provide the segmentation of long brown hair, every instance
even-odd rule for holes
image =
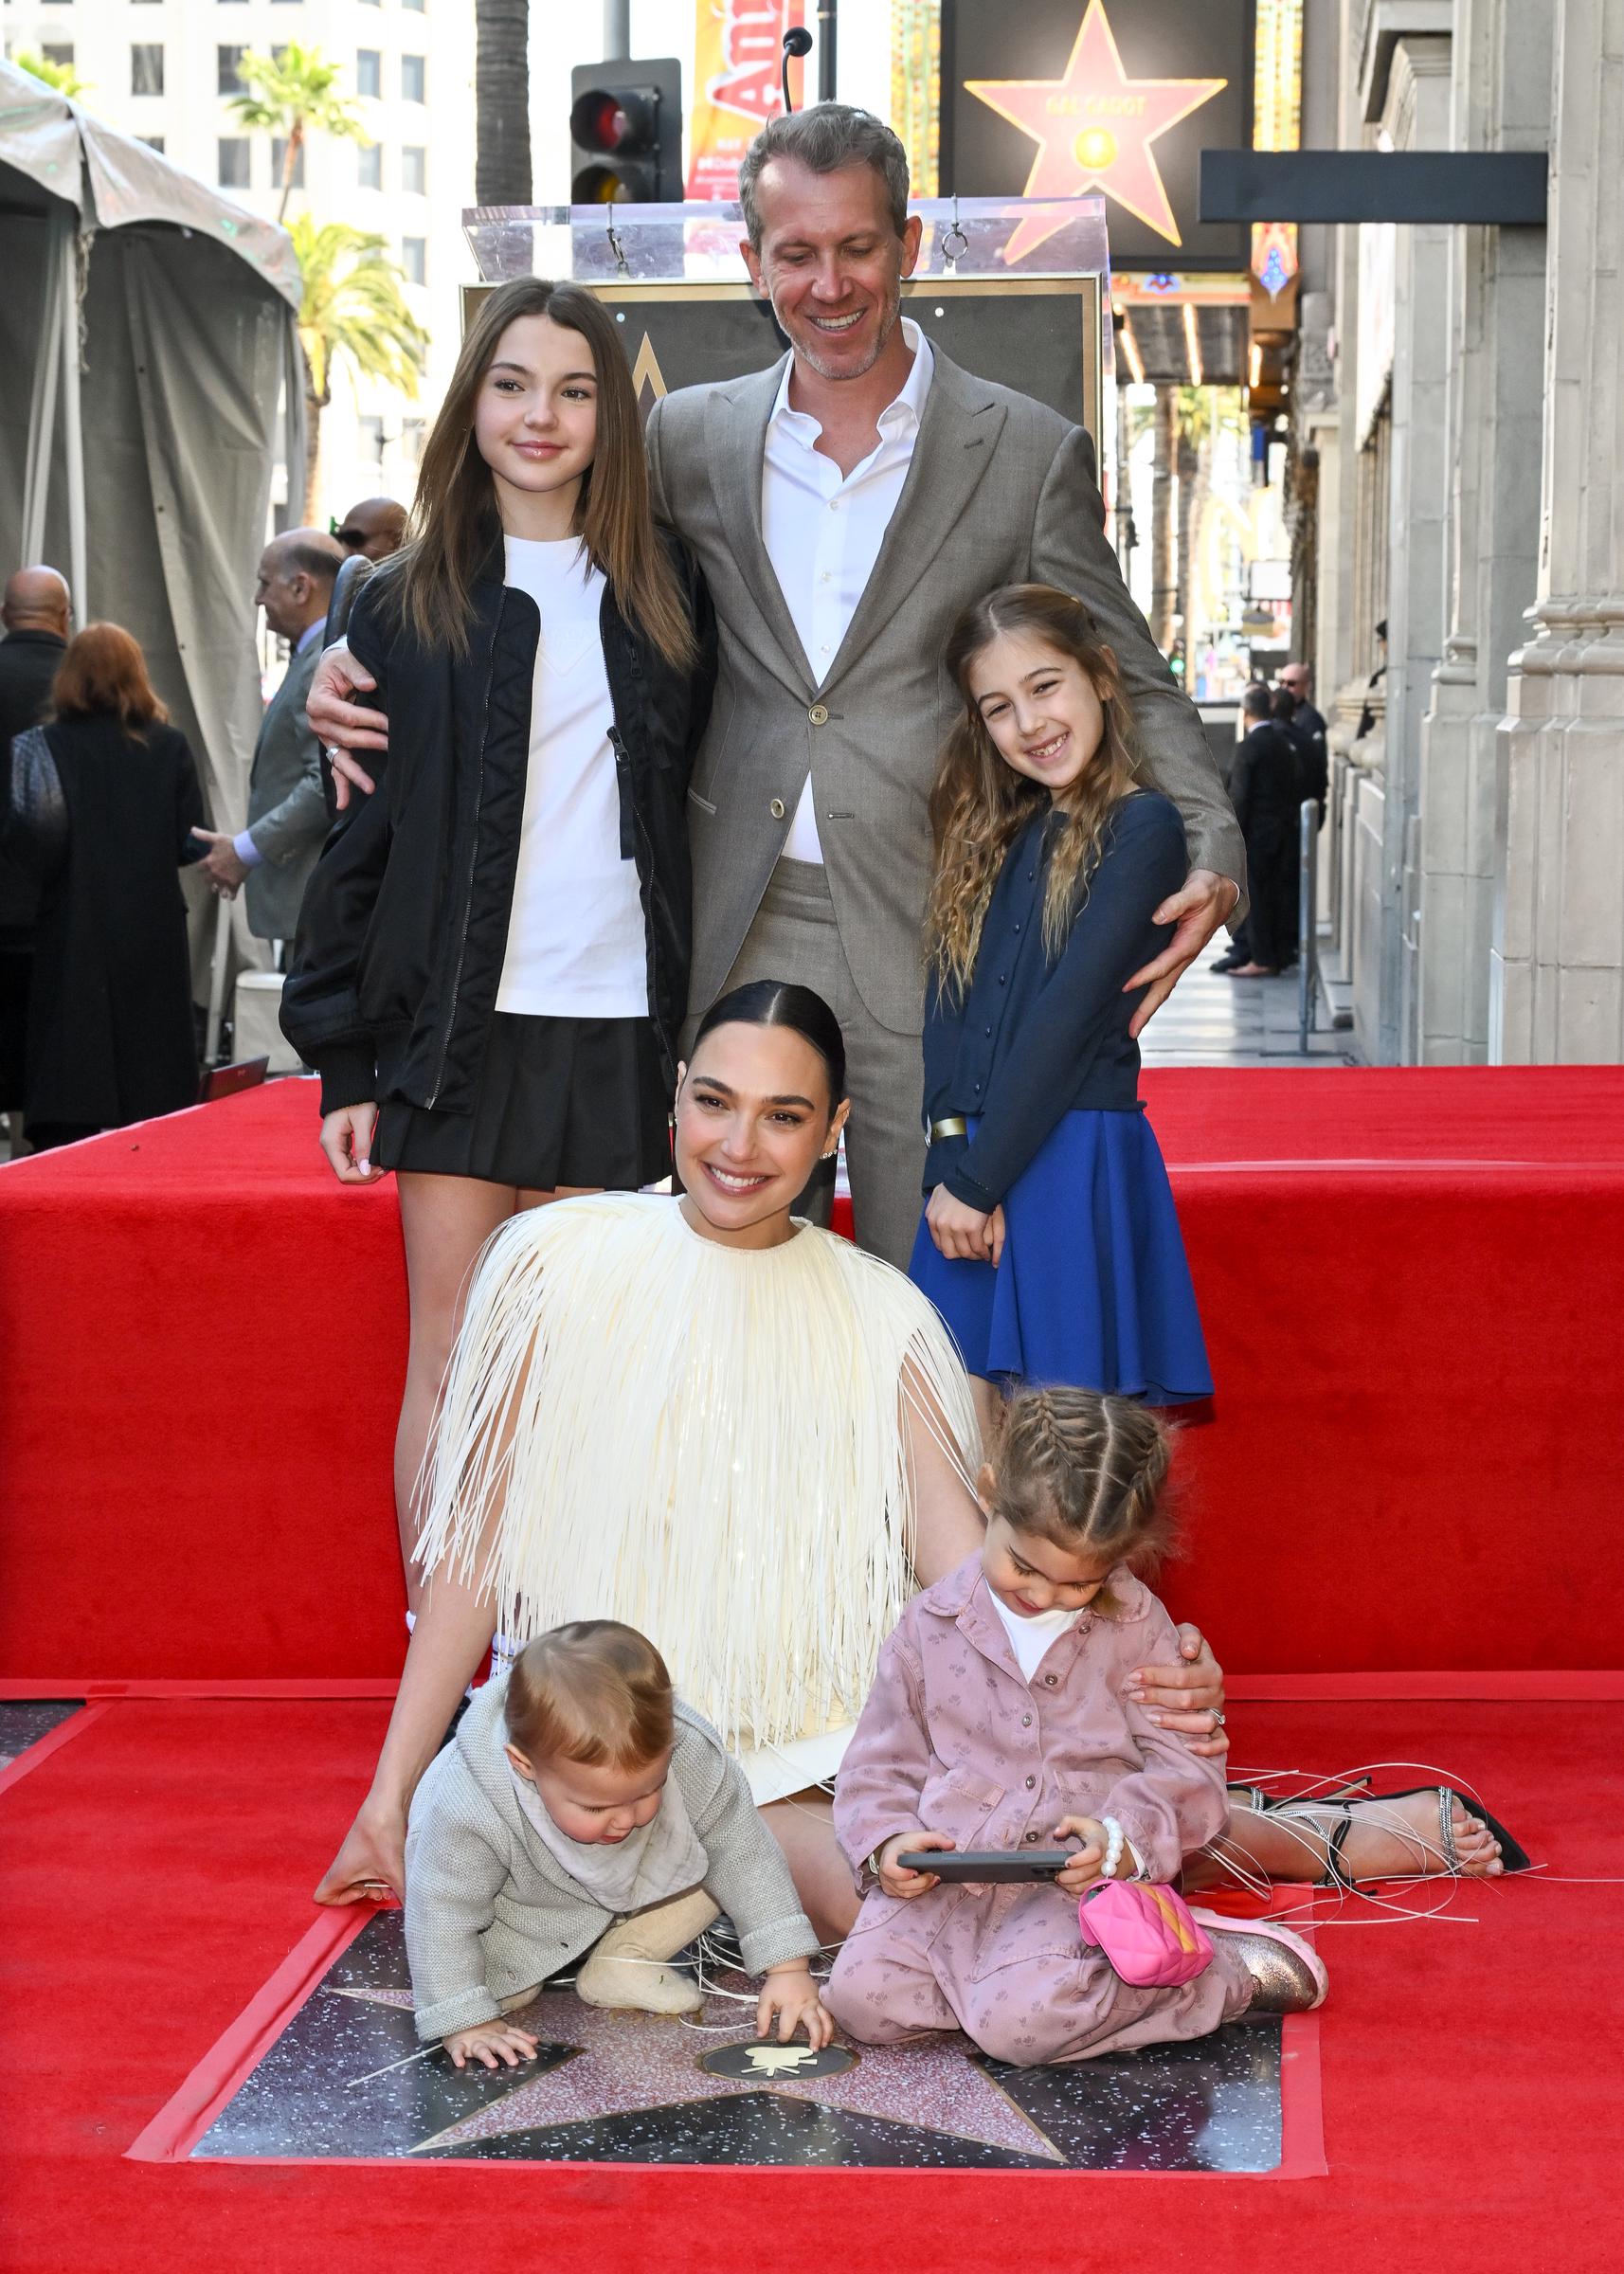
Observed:
[[[141,646],[128,631],[111,622],[95,622],[86,625],[69,643],[53,683],[52,701],[58,718],[113,714],[137,739],[144,740],[147,726],[167,720],[169,713],[150,683]]]
[[[946,660],[963,699],[963,708],[944,745],[929,806],[936,862],[927,914],[927,948],[931,967],[944,986],[963,994],[973,972],[987,908],[1006,852],[1026,823],[1051,802],[1042,785],[1015,771],[1000,754],[970,690],[969,672],[976,658],[1001,633],[1028,633],[1080,666],[1094,684],[1105,716],[1100,748],[1074,783],[1053,801],[1060,823],[1050,851],[1043,912],[1043,946],[1051,958],[1059,951],[1101,851],[1110,811],[1135,787],[1137,773],[1121,678],[1114,655],[1100,638],[1087,610],[1075,597],[1045,585],[1026,584],[1002,587],[965,610],[949,634]]]
[[[405,547],[386,569],[405,622],[424,645],[448,643],[459,658],[466,652],[473,584],[502,534],[492,473],[480,455],[473,427],[477,400],[504,331],[517,319],[540,316],[583,336],[590,350],[598,384],[596,453],[582,483],[575,524],[594,567],[606,576],[623,616],[641,627],[674,668],[683,669],[694,658],[693,635],[669,561],[656,532],[635,390],[612,320],[593,294],[579,285],[522,277],[491,293],[468,328],[442,406],[425,443]]]

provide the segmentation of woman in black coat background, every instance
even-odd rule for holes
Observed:
[[[151,686],[139,644],[117,624],[92,623],[70,643],[54,683],[54,718],[43,730],[68,812],[65,851],[43,884],[29,1005],[24,1099],[25,1132],[41,1149],[187,1107],[197,1099],[198,1062],[184,897],[177,875],[201,851],[190,832],[205,817],[193,755]],[[7,814],[5,839],[27,860],[29,848],[16,839],[19,816]]]

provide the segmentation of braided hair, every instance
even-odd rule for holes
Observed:
[[[1132,1399],[1059,1385],[1019,1392],[1005,1408],[997,1448],[993,1509],[1018,1532],[1037,1535],[1070,1552],[1085,1552],[1144,1571],[1151,1570],[1175,1545],[1175,1525],[1161,1498],[1170,1461],[1169,1433],[1148,1409]]]

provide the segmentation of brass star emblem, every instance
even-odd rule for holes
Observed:
[[[1161,136],[1228,85],[1224,79],[1130,79],[1127,74],[1102,0],[1091,0],[1063,75],[1058,81],[966,81],[965,89],[1040,145],[1021,194],[1029,198],[1068,198],[1100,190],[1175,246],[1182,243],[1152,146]],[[1003,253],[1011,265],[1063,225],[1031,216],[1020,224]]]

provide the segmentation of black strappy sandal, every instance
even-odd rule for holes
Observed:
[[[1242,1805],[1258,1814],[1273,1813],[1287,1808],[1308,1805],[1330,1807],[1371,1796],[1369,1777],[1362,1777],[1325,1793],[1308,1793],[1291,1796],[1272,1794],[1260,1785],[1230,1784],[1227,1789],[1231,1806]]]
[[[1498,1841],[1503,1870],[1507,1874],[1531,1869],[1531,1860],[1524,1849],[1487,1809],[1452,1787],[1414,1787],[1400,1792],[1364,1796],[1375,1802],[1394,1802],[1426,1794],[1436,1794],[1439,1813],[1439,1847],[1447,1875],[1456,1878],[1463,1876],[1452,1824],[1453,1803],[1457,1800],[1468,1814],[1483,1824]],[[1327,1871],[1316,1885],[1356,1891],[1360,1884],[1374,1884],[1374,1880],[1359,1883],[1342,1865],[1342,1851],[1356,1820],[1348,1814],[1326,1836]]]

